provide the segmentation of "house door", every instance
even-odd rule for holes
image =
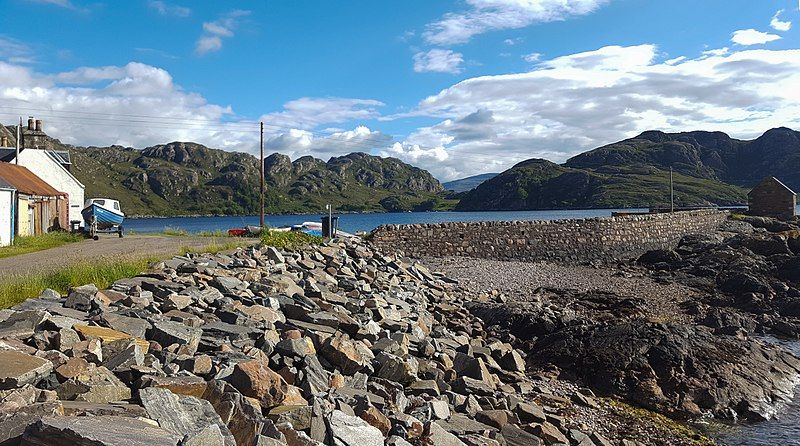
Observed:
[[[28,234],[30,235],[34,235],[35,233],[35,228],[37,227],[35,221],[35,209],[33,205],[29,204],[28,207]]]

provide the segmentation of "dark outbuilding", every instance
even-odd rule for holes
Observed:
[[[774,177],[767,177],[751,190],[748,195],[749,203],[749,213],[752,215],[776,218],[786,220],[793,218],[796,214],[796,209],[797,201],[795,192],[776,178]]]

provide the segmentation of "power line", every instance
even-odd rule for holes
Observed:
[[[161,121],[103,118],[96,118],[77,116],[62,116],[45,114],[38,116],[57,122],[76,122],[88,124],[99,120],[114,123],[114,126],[119,127],[145,129],[160,129],[182,131],[204,131],[217,133],[226,132],[241,134],[255,134],[260,132],[257,126],[248,127],[238,126],[229,126],[224,123],[220,123],[216,126],[205,125],[198,123],[194,126],[191,122],[182,123],[175,125]],[[358,140],[340,139],[328,139],[338,135],[300,130],[306,133],[333,146],[343,146],[352,150],[364,150],[374,148],[383,148],[391,144],[394,140],[391,135],[386,135],[386,138],[365,137]],[[0,115],[15,117],[19,115],[13,113],[0,111]],[[285,134],[294,129],[277,127]]]
[[[225,121],[197,118],[184,118],[165,116],[91,112],[74,110],[60,110],[0,104],[0,109],[6,109],[29,112],[42,112],[49,113],[48,118],[64,118],[61,116],[52,114],[67,114],[70,118],[81,119],[101,120],[118,123],[123,121],[157,125],[171,125],[164,120],[171,120],[178,124],[191,124],[205,125],[199,123],[211,123],[225,130],[239,129],[256,131],[261,122],[244,120],[234,121]],[[331,134],[303,129],[298,129],[274,124],[264,123],[264,127],[270,128],[276,133],[285,133],[291,130],[300,130],[313,136],[323,138],[332,136]],[[372,138],[365,138],[361,141],[373,141],[377,144],[384,141]],[[85,118],[70,116],[68,115],[83,115],[98,116],[94,118]],[[116,119],[116,117],[133,118],[145,118],[143,119]],[[399,137],[398,135],[385,135],[392,138]],[[174,128],[170,126],[161,128]]]

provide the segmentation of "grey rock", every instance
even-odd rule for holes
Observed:
[[[334,410],[328,418],[328,425],[331,438],[331,444],[335,446],[384,446],[384,438],[380,430],[370,425],[365,421],[355,416],[348,415],[339,410]]]
[[[233,436],[209,402],[190,396],[177,395],[166,389],[152,387],[139,390],[140,399],[150,418],[156,420],[162,428],[182,436],[192,435],[202,431],[211,426],[216,426],[221,433],[225,446],[235,446],[236,442]]]
[[[64,416],[62,417],[46,417],[29,427],[23,436],[22,445],[29,446],[176,446],[182,438],[170,432],[146,422],[128,417],[107,416],[85,417]]]
[[[150,339],[160,343],[162,346],[166,347],[173,344],[186,345],[192,354],[196,352],[203,332],[197,328],[193,328],[177,322],[164,321],[160,321],[154,323],[150,333]]]
[[[28,384],[35,384],[50,373],[53,369],[53,365],[50,361],[21,352],[12,350],[0,350],[0,390],[16,388]]]
[[[97,287],[93,285],[85,285],[77,287],[71,289],[65,302],[64,307],[82,311],[90,311],[93,305],[99,305],[99,303],[96,299],[96,295],[98,291]]]

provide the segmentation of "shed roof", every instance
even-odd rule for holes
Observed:
[[[787,192],[793,195],[796,195],[796,193],[782,182],[775,177],[771,176],[765,178],[748,193],[749,196],[755,191],[760,188],[769,184],[769,183],[773,183],[778,185],[783,188]]]
[[[13,189],[15,190],[14,186],[11,185],[1,178],[0,179],[0,189]]]
[[[68,194],[58,191],[26,168],[15,164],[0,162],[0,178],[13,187],[20,193],[28,195],[47,196],[64,196]]]

